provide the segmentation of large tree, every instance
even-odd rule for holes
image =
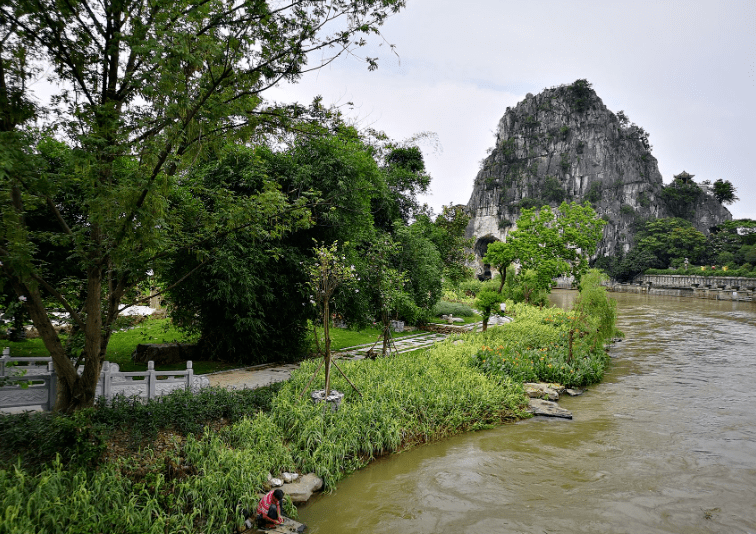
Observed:
[[[474,239],[465,239],[465,231],[470,218],[465,211],[465,205],[454,205],[442,206],[442,213],[432,219],[432,214],[418,214],[412,226],[420,229],[421,233],[434,244],[440,254],[443,265],[443,277],[449,282],[457,284],[471,275],[471,268],[467,266],[475,256],[471,253]]]
[[[19,0],[1,4],[0,93],[3,144],[0,168],[0,207],[3,213],[0,241],[3,281],[9,282],[29,313],[53,359],[60,380],[57,409],[69,411],[91,404],[111,329],[128,289],[143,280],[160,259],[179,249],[194,250],[215,236],[244,229],[261,241],[281,235],[308,215],[303,203],[292,204],[271,180],[256,194],[239,199],[227,194],[218,194],[212,210],[195,202],[190,190],[176,209],[166,201],[171,192],[183,186],[182,177],[191,164],[234,138],[248,141],[293,125],[300,108],[263,106],[262,94],[279,81],[292,81],[365,43],[363,36],[376,33],[387,16],[403,7],[404,0],[350,0],[269,2],[262,0],[179,0],[168,2],[141,0],[67,0]],[[34,173],[37,151],[22,125],[34,115],[27,85],[30,51],[40,54],[56,87],[49,114],[40,117],[44,126],[70,144],[73,172],[65,175]],[[83,283],[74,293],[81,297],[81,307],[74,304],[69,294],[50,280],[48,266],[39,255],[39,243],[45,240],[65,249]],[[66,309],[84,336],[81,377],[47,317],[45,298]],[[43,214],[58,224],[54,233],[41,234],[27,224],[31,214]],[[78,213],[66,215],[65,208],[70,197],[78,200]],[[187,233],[187,225],[196,211],[196,225]],[[313,66],[306,63],[315,51],[319,59]],[[375,58],[365,58],[372,70]]]
[[[208,357],[247,363],[298,359],[304,355],[307,318],[314,319],[308,307],[307,266],[311,259],[314,243],[368,243],[375,235],[371,214],[371,200],[384,189],[382,174],[369,146],[364,144],[354,129],[343,127],[335,133],[301,136],[290,146],[274,150],[269,147],[232,147],[186,174],[184,181],[196,184],[198,192],[204,190],[200,198],[206,203],[223,191],[231,192],[237,198],[258,195],[269,181],[276,182],[290,204],[308,202],[309,219],[282,237],[260,241],[246,229],[208,241],[191,252],[185,250],[171,256],[168,267],[158,273],[165,285],[174,286],[168,293],[173,306],[171,315],[180,327],[201,333],[200,348]],[[220,260],[201,268],[200,274],[175,287],[188,268],[198,267],[210,253]],[[355,254],[352,247],[345,247],[344,253]]]
[[[678,218],[663,218],[647,222],[637,236],[637,243],[634,250],[651,254],[656,258],[656,263],[648,267],[666,268],[675,260],[683,261],[687,257],[690,264],[696,264],[702,258],[706,251],[706,236],[695,228],[691,222]]]
[[[588,202],[583,205],[563,202],[554,212],[549,206],[543,206],[540,210],[532,209],[523,209],[515,230],[510,232],[506,242],[495,242],[488,245],[484,262],[496,266],[501,275],[500,293],[504,285],[507,265],[516,261],[523,270],[532,270],[536,275],[538,282],[538,288],[547,289],[551,286],[552,279],[561,275],[573,275],[577,282],[587,269],[590,256],[594,254],[604,226],[606,222],[599,218]]]

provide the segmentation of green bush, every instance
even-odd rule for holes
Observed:
[[[50,413],[36,413],[26,412],[22,414],[0,416],[0,468],[8,469],[18,461],[33,471],[60,458],[68,466],[91,466],[97,463],[105,447],[105,442],[103,428],[93,422],[94,409],[87,409],[76,412],[72,415],[62,415]]]
[[[93,416],[93,422],[109,429],[127,428],[134,440],[139,441],[144,438],[154,438],[160,429],[172,429],[184,435],[201,432],[206,423],[223,419],[233,421],[269,408],[273,397],[280,388],[281,384],[273,384],[267,387],[256,389],[229,390],[219,387],[206,388],[197,393],[179,390],[146,402],[136,397],[128,397],[118,396],[109,403],[101,401]]]
[[[441,300],[435,306],[433,310],[433,315],[439,317],[442,315],[453,315],[459,317],[470,317],[474,315],[473,309],[463,303],[452,302]]]
[[[138,398],[118,396],[111,403],[99,402],[95,408],[79,411],[71,415],[51,413],[27,413],[0,417],[0,467],[9,468],[18,458],[27,469],[37,471],[58,458],[66,466],[97,465],[105,448],[106,437],[115,430],[125,430],[127,440],[137,445],[144,439],[154,439],[161,429],[170,429],[185,435],[201,432],[206,423],[220,420],[235,421],[269,408],[273,397],[280,388],[281,383],[262,388],[230,391],[222,388],[207,388],[196,394],[184,391],[175,391],[168,395],[146,402]]]
[[[580,296],[573,311],[566,312],[558,308],[541,308],[508,302],[507,311],[516,319],[505,327],[490,330],[481,336],[482,346],[471,359],[471,364],[500,380],[557,382],[569,386],[584,386],[601,381],[609,359],[602,345],[610,338],[620,333],[615,330],[615,305],[606,296],[604,288],[599,285],[600,277],[598,272],[591,271],[583,277]]]

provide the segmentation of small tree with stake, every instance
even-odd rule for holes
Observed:
[[[318,373],[321,366],[325,365],[325,399],[330,395],[330,369],[332,363],[356,391],[360,393],[354,385],[344,374],[331,358],[330,319],[330,302],[335,292],[339,286],[350,283],[356,276],[353,265],[346,266],[346,257],[338,253],[338,243],[336,241],[329,246],[314,247],[315,261],[309,268],[309,285],[312,292],[313,301],[318,308],[322,315],[324,335],[324,358],[308,384],[309,385]]]
[[[410,299],[404,288],[408,280],[406,273],[400,271],[392,266],[393,262],[399,251],[400,246],[387,233],[376,239],[368,252],[369,262],[367,269],[366,278],[375,290],[376,305],[380,312],[380,320],[382,327],[382,332],[377,341],[382,341],[381,355],[385,356],[390,353],[391,336],[390,327],[391,315],[397,308],[403,299]]]

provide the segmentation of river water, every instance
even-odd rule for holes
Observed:
[[[485,534],[586,532],[591,533],[756,533],[756,303],[718,301],[612,293],[618,304],[618,325],[627,338],[611,347],[612,362],[602,383],[592,387],[581,397],[560,399],[560,405],[572,411],[574,420],[558,420],[539,417],[486,431],[466,434],[384,458],[343,480],[334,492],[318,496],[300,509],[300,520],[308,524],[312,534]],[[556,290],[551,302],[566,307],[576,293]]]

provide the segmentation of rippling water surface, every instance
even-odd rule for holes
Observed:
[[[611,294],[618,301],[619,327],[627,337],[611,349],[612,362],[604,381],[580,397],[560,399],[560,404],[573,412],[573,421],[537,418],[483,432],[467,434],[380,460],[341,482],[335,492],[317,497],[300,509],[300,517],[314,534],[552,533],[563,532],[619,533],[756,533],[756,304],[621,294]],[[556,305],[568,305],[575,293],[560,290],[552,296]]]

